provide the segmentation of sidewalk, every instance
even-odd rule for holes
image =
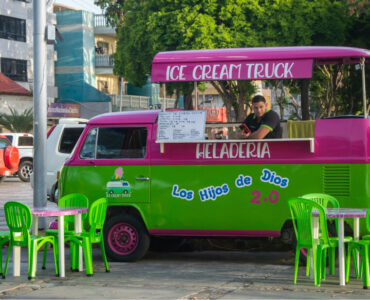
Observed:
[[[292,253],[264,251],[255,252],[239,251],[203,251],[181,252],[150,252],[140,261],[132,263],[109,262],[111,273],[106,273],[99,248],[93,248],[94,277],[87,277],[84,272],[72,273],[69,269],[69,249],[66,248],[66,278],[55,277],[54,264],[51,251],[49,251],[46,271],[41,269],[42,251],[38,256],[37,279],[31,282],[27,280],[28,257],[26,249],[22,249],[21,272],[21,277],[13,277],[12,255],[6,279],[0,279],[0,298],[46,299],[185,299],[199,300],[204,299],[254,299],[258,298],[277,299],[370,299],[370,290],[362,289],[362,280],[350,279],[348,286],[339,286],[338,269],[335,276],[328,275],[320,287],[315,287],[313,281],[305,276],[305,266],[300,267],[297,286],[293,284],[294,260]],[[29,184],[21,182],[17,179],[8,179],[0,185],[0,213],[5,202],[11,200],[21,201],[32,206],[32,190]],[[4,267],[7,251],[5,247],[2,251],[2,261]],[[4,218],[0,218],[0,224],[1,230],[6,227]],[[48,201],[48,205],[54,205]]]
[[[27,279],[27,261],[26,250],[22,251],[21,277],[13,278],[11,264],[7,278],[0,281],[0,298],[55,299],[67,298],[72,299],[208,299],[254,299],[258,298],[277,299],[315,299],[319,298],[350,299],[370,299],[370,291],[362,289],[362,280],[351,279],[350,284],[344,287],[338,285],[338,276],[329,276],[321,287],[315,287],[312,280],[304,276],[304,267],[300,267],[300,274],[297,285],[293,285],[293,266],[290,254],[277,252],[260,252],[256,253],[240,252],[211,251],[195,252],[150,253],[142,260],[135,263],[127,263],[109,262],[111,273],[105,272],[99,249],[94,249],[93,259],[94,265],[94,277],[88,277],[83,273],[73,273],[66,269],[66,278],[59,278],[55,277],[51,252],[48,257],[47,270],[41,270],[41,253],[39,257],[39,264],[36,280],[30,283]],[[66,266],[69,266],[69,256],[67,253]]]

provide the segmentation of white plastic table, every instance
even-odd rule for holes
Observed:
[[[33,217],[32,228],[32,234],[37,235],[38,233],[38,217],[58,217],[58,233],[59,255],[59,271],[60,277],[65,277],[65,257],[64,234],[64,216],[69,215],[74,215],[75,222],[74,229],[75,233],[80,233],[82,230],[81,214],[89,212],[87,208],[71,208],[49,207],[35,208],[31,209]],[[13,270],[13,276],[20,276],[20,247],[14,247],[13,254],[14,259]],[[79,270],[83,271],[82,256],[80,249]]]
[[[340,285],[345,285],[345,268],[344,245],[344,218],[353,218],[354,221],[353,226],[354,240],[359,240],[359,218],[366,218],[367,209],[341,208],[326,208],[326,216],[329,218],[338,218],[338,235],[339,269]],[[319,228],[318,215],[319,217],[318,211],[313,210],[313,214],[314,218],[312,223],[313,227],[313,233],[314,237],[318,237]]]

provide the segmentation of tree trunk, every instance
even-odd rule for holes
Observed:
[[[192,97],[192,93],[188,93],[190,94],[184,94],[184,110],[191,110],[195,109],[193,107]]]
[[[310,119],[309,110],[309,79],[302,79],[301,84],[301,104],[302,120],[308,120]]]
[[[175,94],[176,92],[176,98],[174,106],[174,108],[178,108],[179,103],[180,91],[181,90],[177,89],[176,90]]]

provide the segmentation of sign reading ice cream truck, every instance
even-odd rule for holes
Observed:
[[[370,207],[369,173],[370,149],[370,119],[356,117],[316,120],[314,137],[309,139],[219,140],[205,140],[197,125],[194,131],[200,139],[178,140],[160,139],[164,131],[159,132],[158,118],[161,112],[154,110],[104,114],[93,118],[88,123],[71,157],[64,165],[59,182],[59,189],[61,196],[71,193],[83,193],[92,201],[101,197],[107,197],[109,204],[104,230],[105,243],[108,256],[112,259],[122,261],[133,261],[143,257],[148,249],[151,236],[256,237],[277,237],[293,232],[287,200],[308,193],[326,193],[338,198],[341,207]],[[304,78],[311,77],[313,64],[358,63],[363,65],[370,60],[370,50],[340,47],[284,47],[278,48],[223,49],[166,52],[157,54],[153,61],[151,81],[226,80]]]

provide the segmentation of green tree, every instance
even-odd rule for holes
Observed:
[[[12,132],[22,132],[27,133],[31,131],[33,127],[33,112],[32,108],[28,109],[26,109],[23,113],[19,114],[16,110],[10,107],[9,106],[10,114],[4,114],[0,115],[0,125]]]
[[[249,47],[313,45],[343,45],[346,41],[348,34],[348,26],[352,24],[353,29],[359,27],[361,23],[356,19],[349,19],[347,2],[343,0],[189,0],[124,0],[118,1],[98,0],[97,4],[104,8],[111,23],[118,27],[118,38],[117,51],[115,55],[115,73],[140,86],[144,83],[151,71],[151,63],[155,54],[159,52],[176,50]],[[242,118],[246,111],[250,94],[253,90],[249,82],[229,82],[221,81],[212,83],[222,96],[229,115],[234,107],[238,121]],[[186,103],[190,98],[193,85],[188,84],[171,86],[167,84],[168,91],[180,90],[184,92]],[[302,103],[302,107],[308,107],[308,103]],[[308,116],[307,108],[302,115]]]

